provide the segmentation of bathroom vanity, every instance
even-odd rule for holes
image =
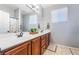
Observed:
[[[49,44],[50,41],[50,31],[49,30],[47,30],[41,33],[36,34],[32,35],[27,32],[24,32],[24,34],[23,37],[17,37],[15,34],[12,34],[12,35],[14,35],[14,36],[9,36],[9,35],[11,35],[11,34],[9,34],[7,36],[5,35],[0,36],[0,48],[1,48],[1,50],[0,53],[1,55],[42,55],[45,51],[46,50]],[[5,36],[5,37],[4,36]],[[9,36],[9,37],[8,37]],[[3,37],[4,37],[4,38]]]

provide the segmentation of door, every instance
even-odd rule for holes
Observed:
[[[17,24],[18,20],[14,18],[10,18],[10,22],[9,20],[10,25],[8,26],[10,26],[9,30],[10,32],[14,32],[14,33],[18,31],[18,22]]]
[[[7,33],[9,30],[9,13],[5,12],[0,10],[0,33]]]

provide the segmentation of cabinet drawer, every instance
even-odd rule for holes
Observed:
[[[41,40],[45,39],[45,35],[42,35],[41,38]]]
[[[47,34],[45,34],[45,35],[45,36],[47,40],[49,35]]]

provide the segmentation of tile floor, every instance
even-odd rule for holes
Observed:
[[[45,51],[44,55],[79,55],[79,48],[75,48],[62,45],[56,44],[50,44],[46,51]]]

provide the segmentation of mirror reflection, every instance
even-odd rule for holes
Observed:
[[[37,29],[38,27],[38,22],[37,15],[34,11],[33,13],[33,10],[32,10],[25,5],[23,4],[1,4],[0,7],[0,34],[3,33],[12,33],[23,32],[30,31],[31,28],[33,28]],[[21,7],[22,7],[22,8],[21,9]]]

